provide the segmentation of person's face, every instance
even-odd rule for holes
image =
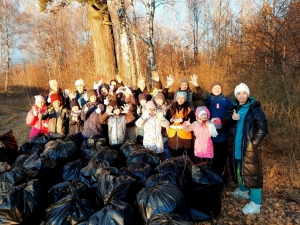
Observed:
[[[187,83],[183,83],[180,85],[180,89],[184,91],[188,89],[188,84]]]
[[[155,102],[158,106],[162,106],[164,102],[162,99],[156,99]]]
[[[79,107],[77,106],[73,106],[72,109],[73,112],[78,112],[79,111]]]
[[[207,114],[206,113],[202,113],[198,118],[199,118],[199,120],[203,121],[203,122],[207,120]]]
[[[116,108],[114,111],[115,116],[116,115],[119,115],[121,112],[119,108]]]
[[[83,85],[80,85],[76,86],[77,91],[80,93],[82,93],[84,90],[84,86]]]
[[[184,103],[186,100],[184,96],[180,95],[177,97],[177,101],[178,105],[180,105],[184,104]]]
[[[57,92],[59,88],[59,86],[57,85],[52,85],[51,88],[53,91]]]
[[[212,89],[212,91],[211,91],[213,95],[217,96],[221,94],[221,90],[222,91],[220,86],[219,85],[215,85]]]
[[[147,102],[146,100],[142,99],[141,101],[140,99],[140,104],[143,106],[145,106]]]
[[[112,81],[110,84],[110,88],[115,92],[117,90],[117,86],[116,82]]]
[[[54,107],[55,108],[61,107],[60,106],[60,101],[59,100],[55,100],[52,104]]]
[[[101,91],[101,95],[106,96],[108,95],[108,90],[106,88],[102,88]]]
[[[138,87],[143,91],[145,88],[145,81],[143,80],[139,80],[138,83]]]
[[[236,96],[236,98],[238,101],[240,105],[242,105],[246,103],[248,98],[248,93],[245,91],[240,91],[242,92],[238,92]]]
[[[96,100],[96,98],[97,100],[96,95],[92,95],[92,97],[91,95],[89,99],[91,103],[92,101],[92,103],[97,101]]]
[[[156,110],[157,112],[156,108],[153,108],[149,109],[149,115],[152,117],[156,115]]]
[[[41,101],[42,102],[37,102],[35,103],[38,108],[42,108],[43,107],[45,103]]]

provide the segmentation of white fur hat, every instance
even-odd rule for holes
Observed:
[[[40,95],[33,96],[35,97],[35,103],[42,102],[46,103],[45,102],[45,101],[44,97]]]
[[[85,81],[84,83],[83,79],[79,79],[75,81],[75,87],[80,85],[85,86]]]
[[[236,86],[234,92],[234,96],[236,96],[238,92],[245,91],[249,94],[247,95],[250,96],[250,91],[247,85],[243,83],[240,83],[240,84]]]

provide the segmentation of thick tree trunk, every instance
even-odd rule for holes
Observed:
[[[111,79],[117,72],[117,65],[115,49],[114,44],[113,29],[110,14],[108,10],[107,1],[100,1],[102,2],[97,4],[95,3],[88,5],[88,16],[89,26],[92,32],[94,49],[95,69],[97,76],[101,75],[106,77],[107,79]]]

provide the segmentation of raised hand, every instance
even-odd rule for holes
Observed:
[[[109,105],[107,106],[106,107],[106,113],[109,115],[113,115],[113,111],[112,113],[113,109],[113,106]]]
[[[142,117],[141,115],[142,119],[144,119],[145,120],[150,117],[150,114],[148,110],[146,110],[142,113]]]
[[[122,79],[120,75],[119,74],[115,77],[118,83],[121,83],[122,81]]]
[[[164,120],[165,118],[163,114],[163,112],[159,111],[156,112],[156,117],[160,120]]]
[[[184,125],[189,126],[191,125],[190,121],[190,117],[187,122],[186,120],[184,123]]]
[[[232,119],[237,121],[238,120],[240,119],[240,115],[236,113],[236,111],[234,108],[233,111]]]
[[[173,84],[174,80],[174,79],[172,75],[168,75],[170,76],[167,76],[167,83],[166,88],[168,88]]]
[[[94,90],[98,90],[99,87],[98,82],[97,84],[94,80],[93,88]]]
[[[160,81],[159,80],[159,75],[157,71],[152,71],[152,78],[151,79],[156,82]]]
[[[189,82],[193,84],[195,86],[199,86],[198,83],[197,78],[198,78],[196,74],[192,74],[194,75],[191,75],[191,80]]]
[[[129,112],[130,106],[130,104],[124,104],[124,106],[121,106],[122,112],[122,113],[126,113],[125,114]]]

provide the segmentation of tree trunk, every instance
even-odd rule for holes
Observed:
[[[7,92],[8,92],[8,82],[10,71],[10,59],[9,55],[10,57],[9,46],[9,42],[8,29],[6,32],[5,44],[6,48],[6,63],[5,74],[5,78],[4,91]]]
[[[95,71],[97,76],[101,75],[106,77],[107,79],[111,79],[117,72],[117,65],[115,49],[114,44],[113,30],[111,18],[108,9],[107,1],[103,0],[102,3],[94,3],[88,5],[88,16],[89,26],[92,32],[93,38],[94,51],[95,67]]]
[[[156,64],[154,51],[153,40],[153,27],[155,8],[155,0],[148,0],[147,3],[146,11],[147,29],[147,47],[148,45],[147,56],[148,61],[147,70],[147,75],[148,73],[147,80],[151,90],[152,89],[152,85],[151,78],[152,73],[151,72],[156,70]]]

